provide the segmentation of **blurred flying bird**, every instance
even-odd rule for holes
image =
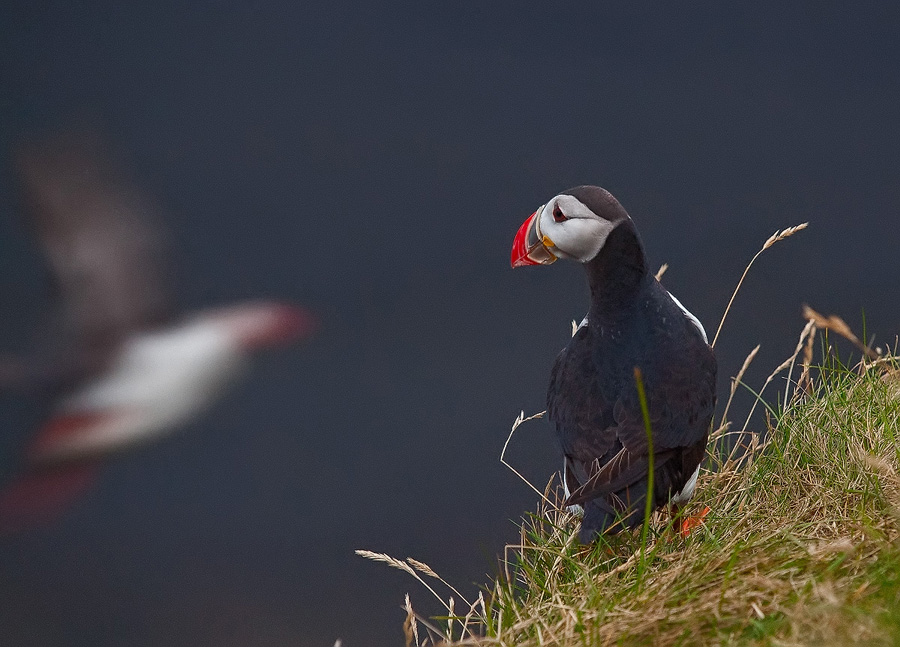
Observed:
[[[587,544],[598,535],[637,525],[643,520],[653,460],[652,508],[671,502],[677,507],[686,503],[693,494],[705,450],[715,403],[717,363],[701,323],[664,289],[649,270],[641,241],[631,217],[611,194],[596,186],[579,186],[559,194],[526,219],[516,234],[510,260],[513,267],[551,263],[562,257],[583,263],[590,288],[590,308],[565,349],[560,352],[552,369],[546,404],[564,455],[563,479],[567,506],[583,507],[580,539]],[[652,435],[648,438],[638,392],[637,371],[645,388]]]
[[[52,345],[40,357],[3,362],[0,377],[7,387],[38,389],[50,395],[49,417],[27,445],[22,472],[0,492],[0,531],[10,531],[53,516],[88,487],[104,458],[113,453],[160,437],[180,428],[214,402],[243,370],[253,351],[286,344],[311,335],[316,325],[312,314],[294,305],[262,301],[245,303],[180,316],[174,308],[162,230],[153,204],[124,177],[103,141],[92,134],[69,133],[21,147],[16,159],[29,220],[49,266],[60,318]]]

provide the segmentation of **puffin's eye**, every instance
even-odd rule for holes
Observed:
[[[555,205],[553,211],[553,217],[555,222],[559,223],[567,220],[568,219],[562,211],[558,205]]]

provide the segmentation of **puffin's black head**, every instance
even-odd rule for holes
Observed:
[[[569,189],[556,196],[530,216],[522,225],[516,234],[511,254],[511,265],[515,267],[539,264],[549,264],[562,257],[585,263],[594,259],[604,246],[610,233],[621,223],[630,220],[629,215],[616,199],[606,190],[596,186],[583,185]]]

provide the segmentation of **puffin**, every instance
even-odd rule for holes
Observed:
[[[185,426],[213,404],[246,369],[252,356],[263,349],[281,347],[311,336],[318,325],[312,312],[293,304],[261,299],[183,314],[174,306],[173,285],[167,261],[165,235],[152,200],[126,179],[104,139],[91,132],[72,131],[25,144],[17,151],[16,160],[28,222],[46,259],[57,308],[51,322],[48,347],[34,356],[0,361],[0,388],[37,393],[47,403],[45,419],[26,444],[18,473],[0,491],[0,533],[14,532],[54,518],[91,486],[100,468],[112,455],[157,440]]]
[[[653,510],[670,503],[677,509],[687,503],[693,494],[706,447],[716,400],[717,362],[702,324],[652,275],[636,225],[618,199],[601,187],[584,185],[561,192],[527,218],[516,233],[511,253],[511,267],[551,264],[561,258],[583,264],[590,294],[589,311],[553,364],[547,395],[547,411],[564,458],[562,476],[566,507],[581,515],[580,542],[588,544],[602,535],[635,528],[643,522],[648,494]],[[640,381],[644,389],[651,432],[648,438],[638,387]],[[653,491],[648,493],[651,458],[653,465]]]

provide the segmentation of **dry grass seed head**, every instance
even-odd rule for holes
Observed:
[[[808,222],[789,227],[773,234],[763,245],[762,250],[767,249],[776,243],[787,238],[808,227]]]
[[[740,289],[750,269],[761,253],[769,248],[776,243],[789,237],[807,227],[809,223],[802,223],[802,224],[790,227],[774,234],[764,243],[762,247],[751,259],[745,268],[734,290],[724,311],[715,335],[711,344],[714,348],[720,334],[725,321],[736,296]]]
[[[805,304],[803,305],[803,316],[818,327],[832,331],[847,339],[852,343],[869,358],[877,361],[880,357],[879,353],[863,343],[852,331],[845,321],[834,315],[826,317]]]

